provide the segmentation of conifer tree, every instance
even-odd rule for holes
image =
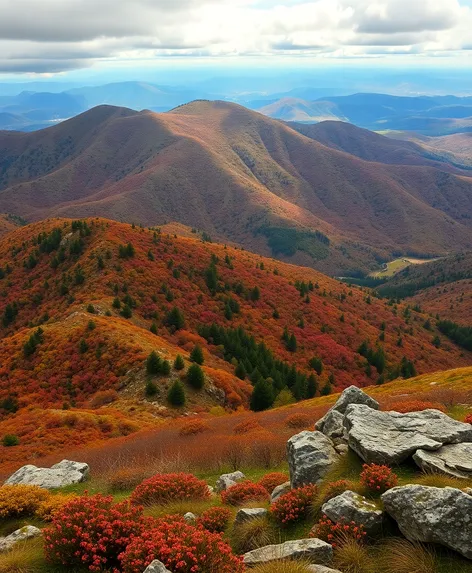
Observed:
[[[146,370],[148,375],[156,375],[160,373],[161,369],[161,361],[159,357],[155,351],[152,351],[148,357],[146,363]]]
[[[175,359],[174,364],[174,369],[178,371],[182,370],[185,368],[185,364],[183,359],[181,355],[179,354],[178,354]]]
[[[251,410],[256,411],[262,411],[267,409],[271,407],[274,403],[274,399],[273,390],[269,382],[263,379],[256,383],[253,392],[251,396],[250,405]]]
[[[202,365],[204,361],[204,357],[202,349],[200,345],[196,345],[193,349],[190,355],[190,360],[195,363],[201,365]]]
[[[177,379],[172,385],[169,390],[167,397],[170,404],[175,407],[181,407],[185,405],[186,401],[185,391],[182,383]]]
[[[198,390],[203,388],[204,384],[204,375],[203,371],[199,365],[194,363],[189,368],[187,372],[187,380],[190,385],[194,388]]]

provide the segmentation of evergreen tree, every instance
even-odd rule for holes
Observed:
[[[183,328],[185,324],[185,320],[183,315],[181,311],[177,307],[173,307],[173,308],[167,315],[165,320],[165,324],[170,327],[174,328],[175,330],[179,330]]]
[[[156,375],[160,373],[161,363],[161,361],[158,355],[155,351],[152,351],[148,357],[146,363],[146,370],[148,375]]]
[[[255,385],[253,392],[251,396],[250,405],[251,410],[256,411],[261,411],[265,410],[269,408],[273,405],[274,401],[273,389],[270,384],[266,380],[262,379]]]
[[[239,379],[243,380],[245,379],[247,375],[246,371],[242,362],[239,362],[236,367],[235,370],[235,374]]]
[[[185,367],[185,365],[183,357],[179,354],[178,354],[175,359],[174,364],[174,369],[178,371],[183,370]]]
[[[190,385],[194,388],[198,390],[203,388],[204,384],[204,375],[203,371],[199,365],[194,363],[189,368],[187,372],[187,380]]]
[[[213,294],[217,291],[218,283],[218,276],[216,267],[213,261],[205,272],[205,276],[206,284],[211,293]]]
[[[310,374],[307,381],[307,393],[306,397],[308,398],[312,398],[316,396],[316,393],[318,388],[318,384],[316,378],[313,374]]]
[[[153,321],[150,328],[150,332],[156,335],[157,335],[158,331],[157,326],[157,324]]]
[[[80,341],[79,346],[79,351],[81,354],[85,354],[88,350],[88,345],[84,338],[83,337]]]
[[[258,286],[256,286],[251,290],[250,295],[250,300],[256,302],[254,301],[258,301],[260,298],[260,290]]]
[[[171,370],[171,366],[169,361],[165,360],[161,362],[160,369],[160,374],[167,376],[170,374]]]
[[[295,335],[292,333],[286,345],[287,350],[291,352],[296,352],[297,348],[297,341]]]
[[[146,381],[145,393],[147,397],[150,397],[155,396],[158,392],[158,388],[156,384],[151,380]]]
[[[123,318],[128,319],[132,317],[132,310],[129,305],[125,305],[120,313]]]
[[[204,363],[204,357],[202,349],[200,345],[196,345],[193,349],[190,355],[190,360],[195,363],[201,365]]]
[[[325,396],[330,395],[332,391],[332,387],[330,383],[329,382],[325,382],[327,383],[321,388],[320,393],[321,396]]]
[[[309,360],[309,366],[320,376],[323,370],[323,364],[321,359],[316,356]]]
[[[182,383],[177,379],[172,385],[169,390],[167,397],[170,404],[175,407],[181,407],[185,405],[186,401],[185,391]]]

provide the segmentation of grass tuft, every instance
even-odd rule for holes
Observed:
[[[43,549],[43,544],[41,538],[17,543],[10,550],[0,555],[0,573],[37,573],[44,564]]]
[[[273,524],[266,517],[260,517],[245,522],[233,528],[230,537],[231,544],[235,552],[239,554],[243,554],[258,548],[273,544],[278,543],[279,537]]]
[[[422,544],[417,542],[412,542],[399,538],[393,538],[384,542],[379,557],[380,572],[385,573],[434,573],[438,570],[437,563],[437,559],[433,551]]]
[[[336,548],[334,554],[334,565],[344,573],[379,573],[376,562],[371,555],[367,546],[352,538],[346,537]],[[408,573],[413,573],[413,569]]]

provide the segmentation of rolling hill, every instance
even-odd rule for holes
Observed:
[[[0,132],[0,210],[20,215],[32,221],[54,216],[84,217],[98,215],[120,220],[152,225],[174,221],[204,230],[216,238],[237,243],[266,255],[271,254],[337,275],[372,268],[395,253],[435,255],[472,247],[472,178],[405,148],[412,164],[390,165],[366,160],[308,137],[281,123],[234,104],[197,101],[164,114],[101,106],[54,127],[30,134]],[[378,141],[370,142],[364,132],[360,132],[364,158],[378,158],[378,151],[367,152],[367,147],[379,148]],[[387,148],[395,144],[387,138],[382,144]]]
[[[0,240],[0,435],[11,433],[19,435],[21,444],[6,454],[0,450],[0,463],[13,463],[28,456],[55,452],[67,443],[93,443],[146,428],[183,411],[170,408],[166,398],[170,384],[181,378],[186,388],[188,409],[202,412],[218,405],[230,409],[248,405],[254,383],[266,378],[277,393],[287,385],[298,398],[309,395],[305,377],[316,372],[314,391],[324,393],[353,384],[363,386],[397,377],[468,365],[471,356],[445,338],[440,348],[431,343],[436,331],[423,328],[427,316],[348,287],[313,270],[290,265],[198,238],[181,237],[101,219],[74,221],[52,219],[17,229]],[[173,368],[157,377],[146,375],[146,361],[152,350],[172,364],[179,353],[188,367],[190,351],[198,344],[203,348],[206,383],[203,390],[193,390],[182,371]],[[175,321],[176,308],[180,310],[183,321]]]

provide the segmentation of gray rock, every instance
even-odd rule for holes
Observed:
[[[155,560],[148,566],[144,572],[145,573],[171,573],[160,561],[156,560]]]
[[[215,486],[215,491],[218,493],[225,491],[230,487],[234,485],[240,481],[245,479],[246,477],[242,472],[238,471],[232,473],[226,474],[222,474],[218,479]]]
[[[364,392],[359,388],[354,386],[350,386],[343,391],[337,401],[323,418],[320,419],[315,425],[316,429],[325,433],[325,424],[333,424],[332,412],[335,411],[339,413],[344,414],[350,404],[362,404],[376,410],[379,410],[379,403]]]
[[[348,445],[367,463],[396,464],[405,460],[419,449],[431,451],[437,450],[444,444],[467,442],[472,442],[472,425],[456,421],[438,410],[427,410],[402,414],[397,412],[382,412],[374,410],[364,405],[349,405],[344,420],[344,424],[348,434]]]
[[[283,495],[287,493],[291,490],[291,486],[290,481],[288,481],[276,487],[275,487],[271,495],[270,502],[273,503]]]
[[[328,567],[326,567],[322,565],[309,565],[307,568],[310,573],[342,573],[338,570],[335,570]]]
[[[375,504],[359,494],[348,490],[337,496],[329,500],[322,506],[321,511],[332,521],[336,523],[342,523],[354,521],[357,525],[363,525],[368,535],[375,535],[381,532],[384,519],[384,513]]]
[[[344,430],[344,414],[336,410],[332,409],[315,426],[318,429],[319,424],[323,428],[322,432],[331,439],[340,438],[343,436]]]
[[[191,523],[191,524],[196,522],[197,517],[195,514],[191,512],[187,512],[183,517],[187,523]]]
[[[31,485],[36,485],[48,489],[53,489],[83,482],[89,476],[89,466],[85,463],[64,460],[59,463],[54,465],[50,468],[40,468],[33,465],[26,465],[22,467],[9,477],[5,483],[8,485],[16,485],[20,484]]]
[[[264,508],[241,508],[237,513],[235,519],[234,525],[236,526],[240,525],[245,522],[260,518],[265,518],[268,514],[268,510]]]
[[[447,444],[436,451],[430,452],[423,450],[419,450],[412,456],[415,462],[423,471],[441,473],[453,477],[467,479],[472,477],[472,443]]]
[[[0,539],[0,552],[4,552],[10,550],[16,543],[27,540],[33,538],[41,536],[42,534],[41,530],[33,526],[27,525],[15,531],[9,535]]]
[[[289,439],[287,443],[287,452],[290,475],[290,479],[292,488],[299,487],[308,484],[317,484],[321,482],[330,469],[340,458],[336,452],[332,441],[320,432],[303,431]]]
[[[290,541],[277,545],[269,545],[249,552],[244,555],[244,563],[247,565],[253,565],[285,559],[304,559],[312,563],[323,564],[330,562],[334,553],[331,545],[319,539],[314,538],[312,539],[305,539]]]
[[[458,552],[468,559],[472,559],[472,497],[458,489],[449,487],[443,488],[430,487],[418,485],[407,485],[402,487],[396,487],[389,490],[382,495],[384,509],[396,520],[403,535],[411,541],[429,542],[441,544]]]

